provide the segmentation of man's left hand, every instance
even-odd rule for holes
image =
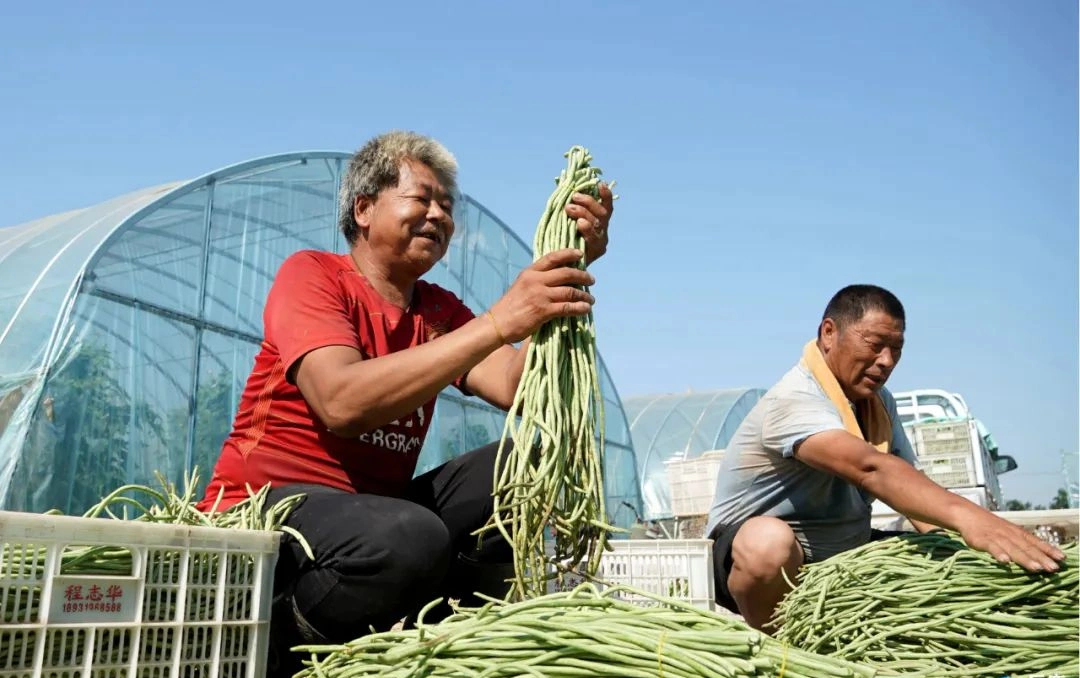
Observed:
[[[587,194],[576,193],[571,196],[571,201],[565,208],[567,215],[576,220],[579,232],[584,240],[586,265],[592,263],[606,252],[609,240],[608,227],[613,208],[613,194],[608,185],[601,183],[599,187],[599,201]]]

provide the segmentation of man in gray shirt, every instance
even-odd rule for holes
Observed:
[[[794,582],[799,567],[862,545],[879,536],[870,529],[871,503],[876,496],[909,519],[922,531],[938,526],[958,531],[969,546],[992,553],[1001,562],[1013,561],[1032,571],[1053,571],[1064,554],[1019,527],[938,486],[913,467],[915,458],[897,416],[895,400],[883,386],[899,360],[904,341],[905,315],[900,301],[888,291],[872,285],[853,285],[840,290],[827,305],[816,340],[806,345],[802,359],[757,403],[731,439],[721,467],[707,531],[714,542],[717,603],[742,614],[751,626],[762,628],[789,587],[783,573]]]

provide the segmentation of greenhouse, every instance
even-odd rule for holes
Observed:
[[[627,398],[623,402],[636,454],[645,519],[660,519],[672,517],[672,500],[668,472],[668,463],[697,459],[706,453],[724,450],[740,423],[765,393],[764,389],[742,389],[650,395]]]
[[[0,508],[80,513],[112,490],[127,483],[151,483],[157,471],[178,484],[197,466],[204,484],[230,426],[262,335],[262,307],[274,274],[286,256],[301,249],[346,250],[337,226],[337,187],[349,153],[307,152],[274,156],[238,164],[192,180],[148,188],[96,205],[0,230]],[[492,304],[532,259],[530,247],[477,201],[463,194],[455,207],[457,230],[447,255],[425,278],[454,292],[476,312]],[[439,396],[434,419],[416,472],[423,472],[467,450],[500,438],[505,415],[479,400],[450,389]],[[607,370],[600,365],[606,413],[606,485],[612,520],[627,526],[641,506],[637,471],[627,419]]]

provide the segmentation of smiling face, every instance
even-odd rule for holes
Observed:
[[[429,167],[417,161],[406,160],[401,163],[398,184],[381,190],[374,198],[362,196],[355,200],[354,217],[360,232],[357,246],[367,250],[367,255],[382,265],[388,270],[402,272],[418,278],[431,269],[446,253],[455,228],[453,217],[453,198]]]
[[[819,346],[830,368],[848,399],[852,401],[865,399],[876,393],[885,383],[900,359],[904,341],[904,322],[881,310],[870,309],[857,321],[846,323],[842,328],[831,318],[825,318],[822,322],[819,338]]]

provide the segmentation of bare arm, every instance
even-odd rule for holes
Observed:
[[[326,346],[310,351],[293,365],[294,380],[305,399],[323,423],[338,436],[353,437],[376,428],[416,410],[460,375],[470,371],[466,384],[482,397],[498,404],[513,397],[524,359],[512,346],[502,346],[503,341],[521,341],[553,317],[587,315],[594,299],[578,287],[592,283],[591,274],[567,265],[581,259],[581,251],[561,249],[542,258],[524,270],[507,293],[491,309],[492,318],[481,316],[430,342],[398,352],[365,360],[356,348],[345,346]],[[481,362],[497,353],[477,378],[471,374]]]
[[[409,414],[433,398],[459,375],[468,370],[500,345],[492,326],[484,326],[485,318],[475,318],[457,330],[425,344],[365,361],[357,349],[345,346],[329,346],[313,350],[298,361],[295,368],[295,381],[305,399],[329,430],[342,437],[354,437]]]
[[[921,533],[926,533],[938,528],[939,526],[929,523],[920,521],[909,517],[908,520],[917,531]]]
[[[796,458],[815,468],[841,477],[883,501],[898,512],[914,520],[958,531],[970,547],[988,552],[1001,562],[1015,562],[1031,571],[1055,571],[1064,556],[1058,549],[1022,529],[967,500],[941,487],[904,461],[890,454],[883,454],[861,440],[844,431],[833,430],[811,435],[796,448]]]
[[[523,372],[527,351],[532,339],[526,339],[519,348],[509,345],[502,346],[492,353],[468,373],[465,384],[468,390],[492,405],[508,411],[511,407]]]

